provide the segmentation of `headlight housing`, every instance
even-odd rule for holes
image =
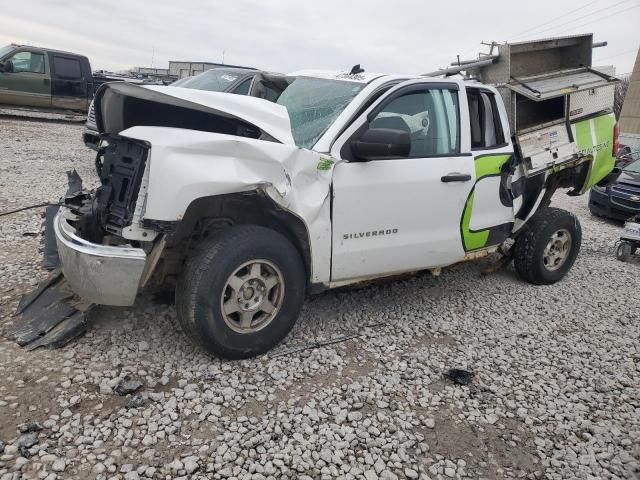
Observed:
[[[599,193],[606,194],[607,192],[607,188],[609,187],[603,187],[596,185],[595,185],[591,188],[595,191]]]

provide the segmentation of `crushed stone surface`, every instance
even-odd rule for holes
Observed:
[[[586,197],[571,198],[560,192],[553,204],[578,214],[583,227],[582,251],[566,279],[553,286],[533,286],[517,278],[512,266],[484,277],[480,272],[489,260],[457,265],[436,278],[428,274],[362,288],[328,292],[308,299],[293,332],[271,353],[255,359],[232,362],[211,358],[189,344],[176,325],[174,308],[145,291],[132,308],[99,307],[91,313],[89,333],[63,349],[27,352],[3,336],[0,340],[0,479],[168,479],[179,478],[292,479],[343,478],[347,479],[572,478],[584,479],[639,478],[640,464],[640,260],[624,263],[615,260],[614,247],[622,226],[590,216]],[[81,142],[82,126],[0,119],[0,212],[59,198],[66,189],[65,170],[76,168],[88,184],[96,183],[92,153]],[[0,218],[0,330],[11,324],[18,299],[47,275],[40,267],[40,209]],[[296,346],[357,333],[359,337],[331,345],[275,356]],[[474,372],[469,385],[457,385],[444,376],[452,367]],[[113,389],[125,378],[144,384],[137,392],[120,396]]]

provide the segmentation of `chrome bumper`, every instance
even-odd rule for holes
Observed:
[[[84,299],[97,304],[120,306],[131,306],[135,300],[145,265],[147,256],[142,249],[129,247],[101,245],[92,243],[80,238],[75,229],[70,225],[65,217],[65,212],[62,208],[54,220],[54,224],[57,246],[65,277],[75,293]]]

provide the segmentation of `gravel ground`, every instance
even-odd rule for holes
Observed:
[[[0,479],[43,478],[233,478],[244,479],[287,478],[384,478],[632,478],[640,473],[640,318],[639,261],[623,264],[614,259],[613,248],[621,227],[589,216],[585,199],[557,194],[556,205],[574,211],[582,221],[584,236],[581,254],[567,278],[555,286],[536,287],[518,280],[512,267],[483,278],[480,274],[483,262],[458,265],[435,279],[427,274],[367,288],[331,292],[309,299],[293,332],[275,352],[318,340],[359,333],[357,338],[321,348],[237,362],[214,360],[191,347],[174,325],[175,309],[147,293],[130,309],[100,307],[92,313],[90,333],[63,349],[26,352],[7,339],[0,339]],[[65,189],[64,171],[75,167],[85,179],[93,178],[92,153],[80,142],[81,126],[0,120],[0,211],[57,198]],[[47,274],[40,269],[38,247],[39,211],[29,211],[0,219],[0,329],[9,325],[19,297]],[[467,386],[455,385],[442,375],[451,367],[475,371],[473,382]],[[137,394],[119,396],[113,389],[125,378],[143,383]]]

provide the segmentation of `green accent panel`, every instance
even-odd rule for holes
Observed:
[[[582,193],[586,191],[604,178],[611,172],[615,165],[615,159],[612,154],[613,135],[614,127],[616,122],[614,113],[606,114],[587,120],[579,121],[574,124],[578,149],[583,153],[593,155],[594,159],[591,166],[588,177],[581,190]],[[593,124],[596,140],[594,144],[591,132],[591,125]]]
[[[465,205],[461,222],[461,229],[463,244],[465,251],[470,251],[479,249],[485,247],[489,237],[490,229],[475,231],[470,230],[470,221],[473,209],[474,193],[473,188]],[[487,155],[480,155],[475,160],[476,183],[486,176],[496,175],[500,175],[503,165],[508,161],[512,154]],[[499,195],[498,191],[495,195]]]
[[[482,178],[489,175],[499,175],[502,167],[506,161],[510,158],[511,154],[507,154],[501,155],[480,156],[475,160],[476,182]]]
[[[597,146],[603,146],[597,152],[590,174],[584,189],[585,191],[606,177],[614,168],[616,159],[612,156],[613,137],[613,133],[616,121],[614,113],[602,116],[593,119],[597,142]]]
[[[473,190],[467,201],[463,214],[462,228],[463,240],[465,251],[480,249],[486,245],[489,235],[489,230],[484,230],[477,232],[472,232],[469,227],[472,213],[474,196]]]

